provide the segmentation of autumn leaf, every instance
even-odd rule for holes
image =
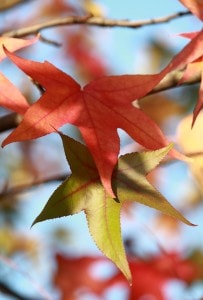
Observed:
[[[200,87],[199,92],[198,100],[193,112],[192,128],[194,124],[199,113],[203,107],[203,79],[202,81],[203,75],[203,58],[202,53],[200,57],[197,58],[187,65],[187,66],[179,83],[181,84],[182,83],[190,79],[190,78],[194,78],[196,76],[200,75],[201,79]],[[180,36],[191,39],[195,38],[198,34],[198,32],[193,32],[189,33],[186,33],[180,34]]]
[[[109,286],[108,280],[97,278],[96,279],[92,271],[92,267],[97,264],[105,261],[105,259],[100,257],[90,257],[86,256],[80,257],[65,257],[57,253],[56,258],[57,269],[54,278],[54,282],[58,289],[60,290],[62,298],[60,299],[65,300],[76,299],[75,297],[81,293],[84,295],[84,291],[93,293],[96,295],[101,296]]]
[[[203,21],[203,1],[201,0],[178,0],[185,6],[195,15],[201,20]]]
[[[75,299],[75,295],[80,295],[80,291],[83,293],[90,293],[100,297],[104,296],[107,290],[120,285],[128,290],[128,293],[125,298],[129,300],[142,299],[151,299],[162,300],[166,299],[165,286],[170,280],[177,279],[186,285],[191,283],[200,278],[201,274],[201,269],[202,255],[198,255],[201,257],[196,262],[189,258],[183,258],[181,254],[176,252],[165,253],[157,253],[156,255],[145,258],[141,258],[133,256],[129,260],[130,267],[133,275],[133,283],[130,288],[120,272],[116,272],[111,276],[105,279],[98,276],[95,278],[94,274],[92,271],[93,267],[100,263],[104,263],[105,259],[98,256],[90,257],[85,256],[79,257],[67,257],[57,254],[56,259],[57,269],[54,278],[54,283],[60,291],[63,300]]]
[[[7,57],[6,56],[5,52],[2,47],[3,45],[11,51],[13,51],[12,52],[17,50],[31,45],[37,41],[38,37],[37,37],[30,39],[24,40],[26,39],[13,38],[1,36],[0,39],[0,61]]]
[[[165,94],[159,93],[161,94],[153,94],[144,98],[142,98],[139,102],[140,108],[149,116],[162,128],[164,127],[169,118],[173,117],[174,116],[181,115],[184,111],[184,106],[179,104],[172,98]]]
[[[1,254],[3,254],[9,257],[10,256],[17,254],[15,253],[23,252],[32,253],[33,255],[37,254],[37,243],[38,242],[33,239],[27,237],[22,234],[22,235],[18,232],[17,231],[5,226],[1,226],[0,233],[0,244]]]
[[[169,152],[171,145],[165,148],[151,152],[135,153],[125,155],[120,157],[117,168],[113,174],[113,185],[115,194],[117,194],[117,199],[110,198],[101,184],[96,166],[86,146],[83,145],[67,136],[61,134],[65,152],[72,172],[72,175],[59,186],[50,198],[41,213],[36,219],[33,224],[49,219],[72,215],[84,211],[85,213],[90,233],[98,247],[104,254],[114,262],[130,282],[131,278],[130,272],[126,258],[121,236],[120,221],[120,212],[123,203],[127,201],[135,201],[156,209],[173,217],[177,218],[187,224],[191,224],[149,183],[145,177],[152,169],[156,167],[162,158]]]
[[[103,5],[99,5],[101,4],[94,2],[96,1],[88,0],[84,0],[82,4],[82,5],[84,9],[87,14],[90,14],[96,17],[104,17],[104,10],[102,6]]]
[[[74,68],[80,78],[84,78],[86,82],[92,79],[106,75],[108,70],[106,65],[104,61],[98,51],[92,47],[92,40],[87,38],[92,36],[91,31],[87,32],[87,28],[85,28],[85,32],[80,30],[76,34],[75,30],[73,33],[69,33],[69,36],[65,35],[65,39],[64,43],[65,51],[66,56],[71,57],[71,59],[74,63]]]
[[[202,171],[203,167],[203,138],[202,140],[203,132],[203,111],[201,111],[197,120],[197,124],[191,129],[192,114],[189,115],[182,120],[179,124],[177,131],[177,141],[179,144],[183,152],[188,154],[189,155],[193,157],[192,161],[188,163],[189,165],[190,170],[192,173],[197,182],[200,189],[201,193],[203,193],[202,183],[203,179],[203,175]]]
[[[28,108],[29,106],[25,98],[17,88],[1,73],[0,74],[0,106],[2,106],[6,108],[14,111],[20,114],[24,114]],[[0,61],[2,61],[6,56],[5,52],[3,50],[3,45],[12,51],[15,51],[24,47],[30,46],[31,45],[37,41],[37,37],[32,39],[27,40],[14,38],[4,37],[0,37]]]
[[[200,60],[195,61],[192,63],[188,65],[184,73],[183,77],[181,81],[183,82],[189,78],[194,76],[198,74],[200,74],[201,78],[201,81],[199,91],[198,100],[193,112],[192,126],[192,128],[195,123],[196,119],[203,107],[203,55]]]

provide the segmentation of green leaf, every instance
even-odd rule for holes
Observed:
[[[158,210],[163,213],[178,219],[188,225],[193,225],[179,212],[167,201],[165,197],[150,184],[146,178],[146,175],[157,166],[170,150],[173,144],[168,145],[170,146],[155,151],[151,151],[138,153],[133,153],[121,156],[118,162],[118,170],[115,176],[114,181],[114,185],[117,189],[117,196],[120,201],[135,201]]]
[[[35,220],[33,224],[49,219],[72,215],[84,211],[85,213],[90,233],[99,249],[110,259],[115,263],[129,281],[131,281],[131,276],[122,240],[120,224],[120,213],[123,202],[128,201],[136,201],[159,210],[160,211],[191,225],[191,223],[182,216],[147,180],[145,176],[158,165],[161,160],[171,149],[172,145],[156,151],[128,154],[120,157],[117,167],[113,174],[112,180],[114,191],[117,195],[117,199],[110,198],[101,183],[98,171],[94,162],[86,146],[74,140],[67,136],[60,134],[62,139],[65,153],[71,169],[72,173],[56,190],[50,198],[41,213]]]
[[[112,260],[123,273],[127,279],[131,282],[131,274],[128,265],[122,240],[120,224],[120,216],[121,204],[114,199],[110,198],[105,191],[102,185],[99,183],[94,185],[91,193],[91,197],[87,199],[87,205],[85,211],[89,229],[90,233],[99,249],[109,258]]]
[[[84,210],[87,219],[89,230],[98,248],[110,259],[114,262],[123,273],[130,283],[131,279],[131,273],[128,264],[121,236],[120,219],[120,214],[121,204],[113,199],[108,197],[100,181],[98,172],[93,160],[89,152],[85,146],[66,136],[61,134],[62,139],[67,160],[68,160],[72,172],[72,175],[59,186],[50,198],[40,215],[36,219],[33,224],[49,219],[72,215]]]

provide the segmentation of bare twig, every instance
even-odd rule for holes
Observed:
[[[19,293],[5,283],[0,281],[0,295],[1,297],[1,293],[6,294],[4,295],[10,296],[15,299],[20,300],[41,300],[43,299],[36,298],[32,298],[24,296]]]
[[[26,279],[30,281],[30,282],[36,290],[40,296],[40,298],[30,298],[21,296],[12,290],[12,292],[16,294],[16,298],[20,300],[42,300],[49,300],[53,299],[51,297],[45,289],[37,282],[32,278],[28,272],[21,269],[20,265],[19,265],[12,259],[1,254],[0,255],[0,261],[10,268],[12,272],[12,270],[16,271],[22,275],[26,277]],[[2,292],[3,290],[3,286],[5,287],[4,292],[6,292],[6,290],[11,292],[11,289],[3,284],[2,287]],[[18,298],[17,296],[18,295]]]
[[[166,76],[163,79],[149,94],[153,94],[167,90],[193,84],[200,82],[201,78],[201,74],[197,74],[188,80],[180,84],[179,83],[183,75],[183,71],[178,70],[170,73]]]
[[[7,188],[2,190],[0,193],[0,201],[2,200],[3,202],[3,199],[10,195],[14,195],[19,194],[26,191],[27,190],[42,184],[48,183],[56,181],[64,181],[67,177],[69,174],[68,173],[64,174],[57,175],[50,177],[37,180],[36,180],[32,182],[23,184],[7,189]]]
[[[36,34],[45,29],[50,28],[61,26],[76,25],[76,24],[93,26],[108,27],[117,27],[134,28],[138,28],[149,25],[153,25],[168,22],[177,18],[192,14],[188,11],[184,11],[186,12],[181,12],[170,15],[163,17],[147,20],[136,21],[126,20],[122,20],[108,19],[100,17],[95,17],[91,15],[85,16],[79,17],[81,16],[71,16],[60,18],[55,19],[39,24],[33,25],[26,27],[7,32],[2,34],[3,36],[12,37],[21,37],[26,36],[32,34]]]
[[[46,38],[40,34],[39,38],[42,42],[52,45],[56,47],[61,47],[62,45],[63,44],[56,41],[49,39]]]

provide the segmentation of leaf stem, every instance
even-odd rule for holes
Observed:
[[[139,28],[145,26],[154,25],[168,22],[177,18],[178,18],[192,14],[188,11],[183,11],[185,12],[180,12],[162,17],[151,19],[137,21],[133,20],[128,20],[122,19],[124,20],[109,19],[100,17],[96,17],[92,15],[82,16],[71,16],[53,19],[42,23],[14,30],[8,32],[2,33],[2,36],[20,38],[32,34],[36,34],[45,29],[50,28],[61,26],[80,25],[96,26],[103,27],[113,27],[134,28]]]

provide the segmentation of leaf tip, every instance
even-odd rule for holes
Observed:
[[[39,220],[39,216],[36,218],[35,218],[30,227],[31,228],[38,223],[44,220]]]
[[[130,287],[134,286],[133,285],[132,280],[132,278],[128,278],[130,279],[127,279]]]
[[[166,150],[167,148],[168,152],[174,148],[174,144],[175,143],[171,142],[167,145]]]
[[[1,147],[3,148],[9,143],[6,142],[6,138],[1,144]]]
[[[125,277],[130,287],[132,287],[133,286],[132,275],[130,270],[130,268],[128,273],[123,273],[124,277]]]
[[[186,224],[190,226],[197,227],[198,225],[199,224],[194,224],[188,221],[190,223]]]
[[[12,141],[10,138],[10,136],[12,133],[9,135],[9,136],[4,139],[1,145],[2,149],[3,148],[9,144],[13,142],[14,142],[16,141]]]
[[[2,47],[7,57],[8,56],[10,59],[10,55],[12,54],[12,51],[11,53],[3,43]]]

